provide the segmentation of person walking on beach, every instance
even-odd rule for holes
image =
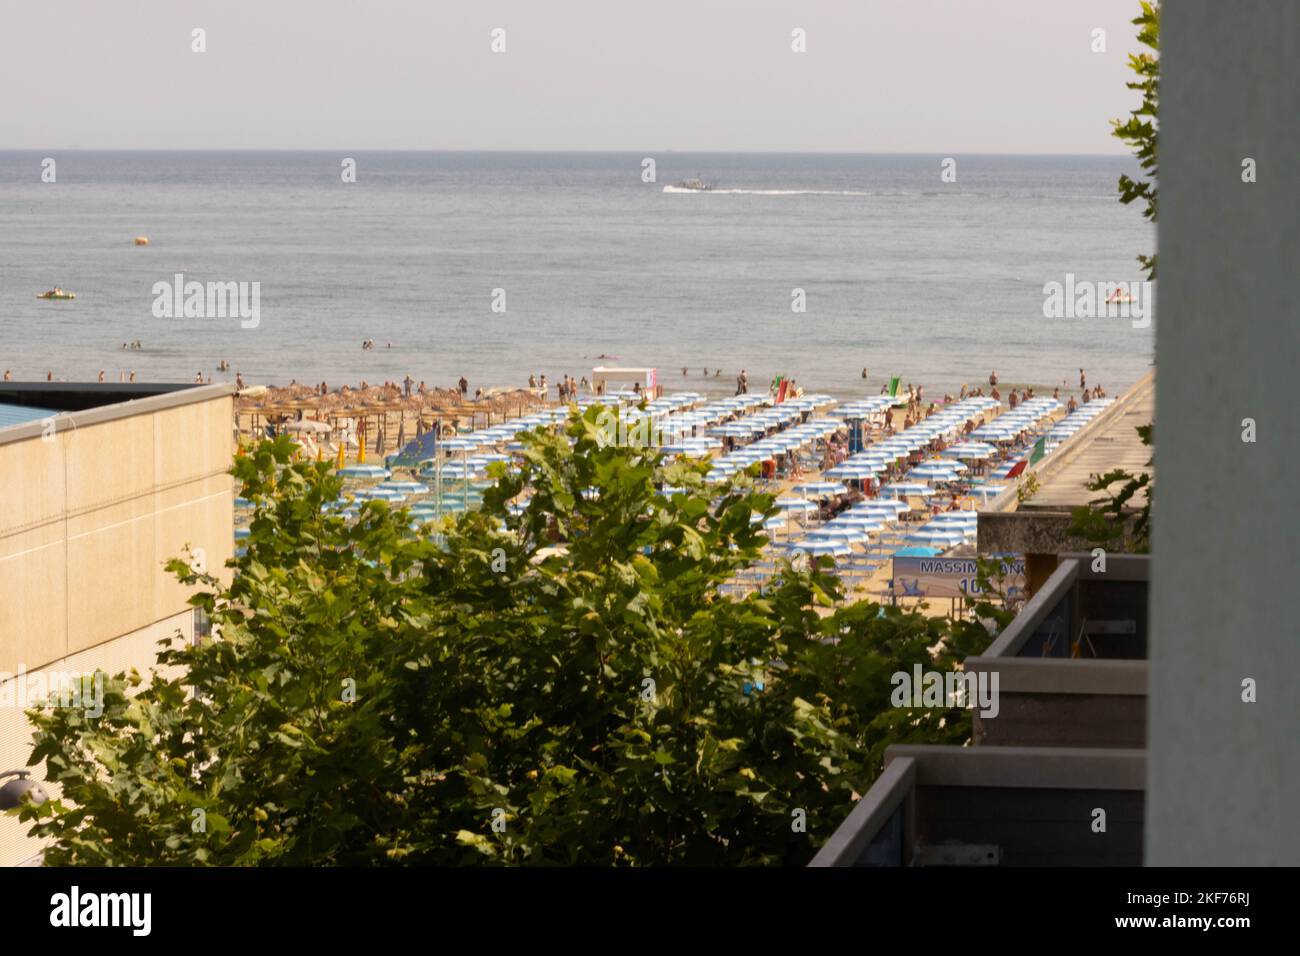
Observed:
[[[412,394],[412,390],[414,383],[414,381],[408,372],[403,381],[404,386],[405,398],[410,398]]]
[[[459,390],[462,396],[466,395],[468,391],[468,380],[462,375],[459,380],[458,383]]]
[[[105,382],[106,378],[106,374],[104,369],[99,370],[97,381],[101,383]]]
[[[242,374],[237,371],[235,382],[237,389],[241,389],[245,388],[244,381],[242,378]]]
[[[1086,378],[1085,374],[1084,369],[1080,368],[1080,390],[1086,389]]]
[[[991,387],[998,385],[998,377],[995,370],[992,370],[989,377],[989,383]]]
[[[867,380],[868,376],[868,370],[865,366],[861,371],[861,377],[863,381]]]
[[[748,390],[748,382],[746,370],[742,368],[739,378],[741,389],[741,394],[747,394]]]

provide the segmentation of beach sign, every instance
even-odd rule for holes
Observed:
[[[955,558],[895,555],[892,560],[893,593],[895,597],[937,598],[942,597],[957,598],[978,596],[982,593],[978,583],[978,566],[975,558]],[[1024,558],[1014,557],[1005,562],[1005,576],[1002,582],[1008,596],[1012,596],[1023,590],[1025,583]]]

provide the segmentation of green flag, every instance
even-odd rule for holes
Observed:
[[[1045,456],[1045,436],[1039,438],[1034,446],[1029,459],[1029,464],[1035,464]]]

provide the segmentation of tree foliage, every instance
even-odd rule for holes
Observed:
[[[1154,488],[1153,477],[1149,471],[1135,475],[1123,469],[1114,469],[1105,474],[1092,476],[1087,484],[1088,490],[1106,492],[1106,496],[1095,499],[1086,506],[1074,509],[1068,533],[1079,536],[1095,544],[1132,553],[1144,553],[1150,550],[1151,510]],[[1150,446],[1153,440],[1153,425],[1137,426],[1143,445]],[[1147,468],[1154,462],[1148,459]]]
[[[771,511],[771,497],[755,493],[748,478],[705,487],[703,464],[665,462],[652,450],[609,445],[593,408],[558,433],[530,432],[519,472],[496,471],[482,508],[413,535],[408,512],[371,500],[351,522],[331,510],[342,484],[327,465],[295,462],[287,439],[263,443],[234,466],[256,516],[229,587],[177,560],[170,568],[201,590],[192,601],[213,619],[219,637],[193,647],[172,642],[160,657],[175,673],[111,678],[100,719],[67,709],[37,712],[33,764],[43,760],[64,799],[20,810],[38,835],[54,838],[46,863],[103,865],[658,864],[803,864],[843,819],[880,769],[886,743],[962,743],[970,736],[967,710],[892,708],[890,676],[915,664],[943,671],[986,645],[990,634],[978,623],[953,623],[864,602],[842,604],[839,582],[823,566],[788,567],[764,592],[725,598],[718,587],[755,562],[766,538],[751,516]],[[525,487],[534,493],[518,517],[506,507]]]
[[[1128,88],[1142,94],[1142,102],[1125,120],[1112,120],[1113,134],[1131,147],[1145,176],[1136,179],[1122,173],[1119,182],[1120,201],[1126,205],[1140,199],[1144,204],[1143,216],[1146,220],[1155,223],[1157,216],[1157,162],[1159,63],[1158,59],[1160,6],[1156,0],[1141,0],[1141,14],[1130,22],[1139,27],[1138,40],[1152,51],[1129,55],[1129,66],[1138,78],[1125,84]],[[1154,252],[1151,256],[1138,255],[1137,259],[1146,271],[1149,279],[1156,279],[1157,256]]]

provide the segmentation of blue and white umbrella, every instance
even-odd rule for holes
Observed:
[[[811,541],[803,539],[789,545],[787,549],[791,554],[804,553],[815,556],[827,555],[843,557],[852,555],[852,548],[847,543],[833,540],[817,540]]]
[[[868,540],[868,533],[864,530],[844,525],[834,525],[829,523],[808,533],[803,540],[809,541],[836,540],[851,544],[864,542]]]
[[[872,532],[883,530],[887,518],[883,515],[857,515],[846,514],[837,517],[826,524],[824,528],[846,527],[861,531]]]
[[[912,482],[901,482],[883,486],[880,491],[882,495],[921,497],[932,497],[935,493],[934,489],[924,484]]]
[[[926,526],[908,537],[906,541],[932,545],[945,545],[950,546],[962,543],[966,536],[956,529],[938,528],[933,528]]]
[[[428,486],[419,482],[409,481],[385,481],[376,486],[377,489],[398,492],[404,495],[423,494],[427,494],[430,490]]]
[[[840,482],[811,482],[795,485],[791,490],[795,493],[813,497],[825,497],[847,493],[849,489]]]
[[[783,511],[803,513],[810,513],[817,511],[817,506],[811,502],[805,499],[783,498],[778,498],[775,502],[775,506]]]
[[[955,458],[969,460],[984,460],[995,456],[998,452],[993,446],[982,442],[965,442],[947,449],[945,453]]]
[[[338,470],[337,474],[344,478],[363,479],[388,479],[392,474],[388,469],[374,465],[351,465]]]

